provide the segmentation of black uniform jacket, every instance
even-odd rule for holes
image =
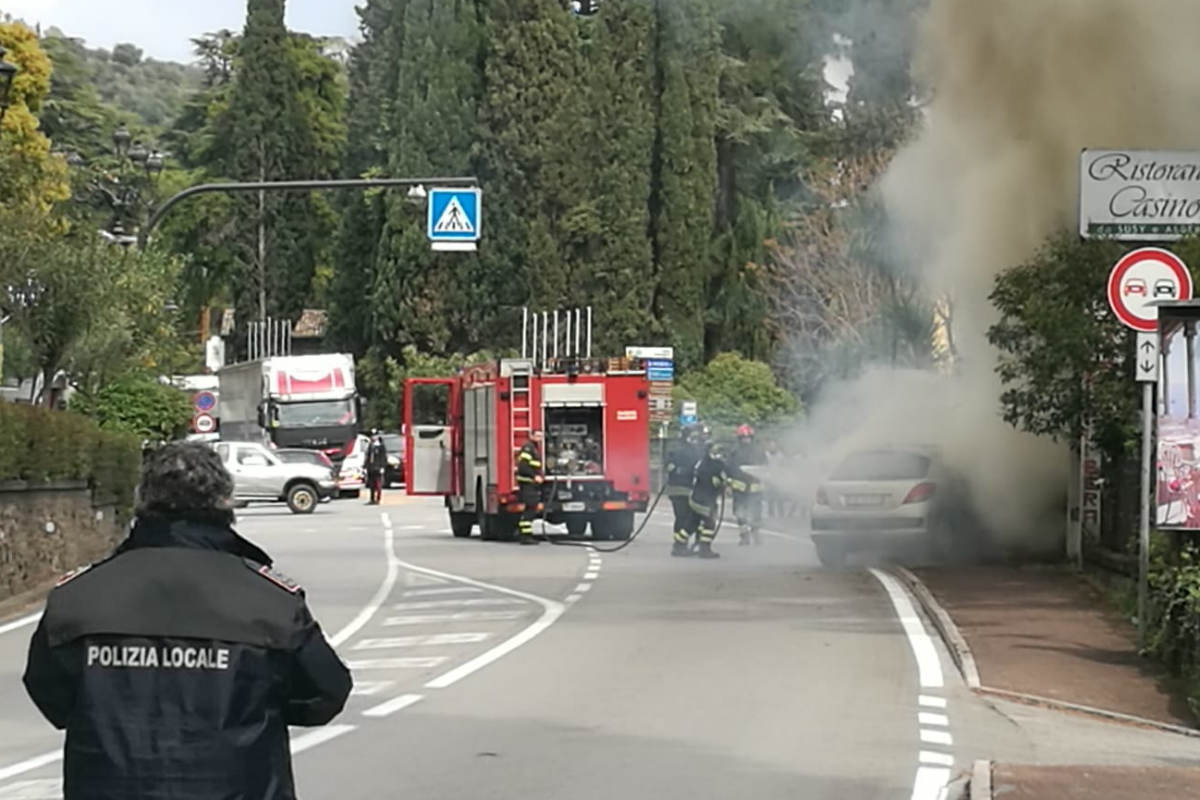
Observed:
[[[689,442],[680,442],[667,458],[667,494],[674,496],[678,495],[688,496],[692,490],[697,463],[704,457],[704,450],[699,446]]]
[[[350,675],[309,613],[301,587],[271,569],[269,556],[219,521],[173,518],[142,518],[111,558],[66,576],[50,594],[43,617],[33,637],[24,682],[33,701],[55,727],[65,730],[64,799],[102,798],[106,800],[218,798],[225,800],[289,800],[295,796],[289,750],[288,725],[322,725],[341,712],[352,685]]]

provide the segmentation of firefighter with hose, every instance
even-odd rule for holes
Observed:
[[[730,484],[733,491],[733,511],[739,526],[739,546],[762,544],[760,530],[763,506],[763,487],[759,478],[747,471],[745,467],[765,466],[767,462],[765,453],[755,440],[755,432],[749,424],[743,424],[737,430],[738,442],[729,459]]]
[[[666,493],[672,504],[674,515],[674,539],[671,553],[674,557],[690,555],[689,542],[693,514],[689,502],[693,487],[696,467],[704,456],[701,428],[697,425],[687,425],[682,428],[680,441],[668,457],[666,464]]]
[[[693,486],[689,499],[689,507],[693,513],[688,530],[689,535],[696,534],[698,543],[696,553],[699,558],[710,559],[720,558],[719,554],[712,550],[712,543],[716,536],[718,503],[730,480],[721,445],[710,441],[706,446],[704,456],[696,466]]]
[[[520,498],[523,508],[519,524],[519,537],[521,545],[535,545],[540,542],[534,537],[533,526],[534,521],[538,516],[544,478],[541,450],[542,431],[533,431],[520,450],[517,461],[517,482],[519,486]]]

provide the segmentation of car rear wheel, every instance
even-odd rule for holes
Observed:
[[[847,550],[844,543],[831,539],[816,539],[814,543],[819,562],[825,567],[835,569],[843,568],[846,564]]]
[[[289,489],[286,500],[289,508],[294,514],[308,514],[314,511],[319,502],[319,496],[317,490],[312,485],[305,483],[298,483]]]

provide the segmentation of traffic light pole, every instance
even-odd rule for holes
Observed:
[[[211,183],[192,186],[174,195],[156,209],[146,224],[138,233],[138,249],[144,249],[148,243],[150,235],[171,208],[182,201],[196,195],[215,192],[230,193],[261,191],[302,191],[407,187],[412,188],[430,186],[446,187],[475,186],[479,181],[474,177],[432,177],[428,178],[389,178],[240,182]]]

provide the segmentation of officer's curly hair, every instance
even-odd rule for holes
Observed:
[[[179,516],[218,517],[229,521],[233,519],[232,506],[235,483],[215,451],[207,445],[188,442],[168,443],[144,456],[137,511],[140,516]]]

